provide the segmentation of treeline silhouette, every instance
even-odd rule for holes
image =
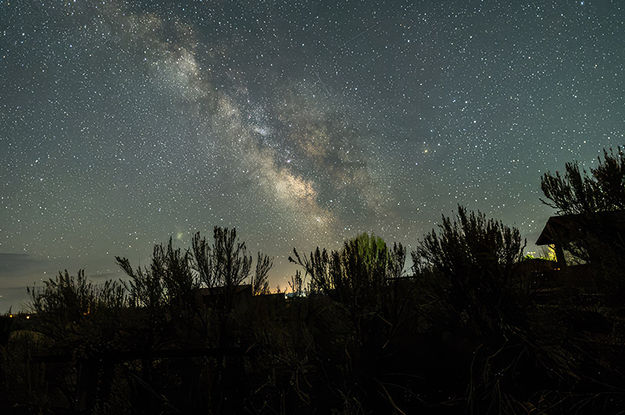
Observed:
[[[624,246],[622,234],[592,216],[625,210],[625,159],[621,149],[606,151],[591,171],[580,170],[578,163],[567,163],[565,173],[546,173],[540,181],[546,201],[559,215],[577,215],[584,230],[582,239],[562,240],[559,248],[583,262],[583,268],[564,269],[551,259],[524,257],[525,242],[517,229],[460,206],[455,217],[443,217],[440,226],[425,235],[410,254],[402,244],[388,245],[376,235],[362,234],[346,242],[339,250],[318,249],[305,254],[294,249],[290,260],[301,268],[291,279],[287,295],[270,293],[268,279],[273,260],[259,252],[255,259],[233,229],[216,227],[210,239],[196,233],[188,249],[175,248],[172,241],[155,246],[149,266],[134,268],[127,258],[115,257],[128,279],[93,285],[81,269],[75,277],[66,271],[29,290],[31,310],[0,317],[0,409],[2,413],[177,414],[407,414],[426,413],[515,414],[617,414],[625,410],[625,367]],[[584,283],[565,279],[582,269]],[[413,267],[406,271],[406,255],[411,255]]]

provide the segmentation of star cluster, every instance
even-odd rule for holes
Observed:
[[[539,202],[539,175],[575,159],[590,167],[603,147],[624,144],[625,11],[620,1],[549,1],[545,2],[465,1],[314,2],[298,1],[97,1],[33,2],[0,0],[0,253],[6,260],[2,269],[3,307],[8,307],[8,292],[64,267],[87,267],[87,275],[114,276],[113,254],[146,263],[152,245],[172,236],[185,246],[195,231],[211,232],[213,226],[236,226],[252,250],[260,249],[277,258],[272,283],[284,286],[291,269],[285,260],[292,248],[335,247],[343,240],[366,230],[411,246],[459,203],[518,227],[531,243],[551,212]]]

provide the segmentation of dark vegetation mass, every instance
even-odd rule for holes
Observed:
[[[196,233],[188,250],[174,247],[172,242],[155,246],[149,266],[135,268],[127,258],[115,258],[128,279],[93,285],[80,270],[76,276],[65,271],[39,287],[28,288],[32,305],[28,313],[6,314],[0,320],[0,412],[5,413],[181,414],[402,414],[430,413],[511,414],[621,414],[625,406],[625,369],[624,244],[622,233],[606,230],[601,214],[625,210],[625,158],[621,150],[604,152],[596,167],[584,172],[577,163],[568,163],[564,173],[545,174],[541,181],[545,201],[559,215],[575,215],[584,230],[574,241],[563,241],[559,251],[577,259],[579,266],[562,267],[560,261],[523,256],[525,245],[518,230],[459,206],[456,217],[443,217],[439,227],[425,235],[410,254],[401,244],[388,245],[380,238],[366,233],[346,242],[340,250],[317,249],[305,254],[294,250],[290,260],[301,267],[290,280],[288,293],[269,293],[268,278],[273,260],[259,252],[254,259],[234,229],[215,228],[211,239]],[[412,270],[405,270],[406,255],[412,255]]]

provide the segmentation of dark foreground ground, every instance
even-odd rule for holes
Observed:
[[[531,414],[618,413],[625,409],[625,310],[617,298],[574,279],[591,271],[565,273],[537,260],[523,265],[524,285],[509,294],[501,294],[498,304],[474,302],[460,311],[451,303],[444,304],[425,276],[393,279],[375,292],[339,292],[288,298],[281,294],[252,296],[245,286],[229,292],[195,292],[193,299],[150,308],[111,304],[94,310],[70,310],[32,314],[5,315],[1,319],[1,376],[0,413],[187,414],[411,414],[420,413]]]

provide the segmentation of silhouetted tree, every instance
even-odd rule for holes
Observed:
[[[401,315],[389,283],[403,274],[406,251],[400,243],[389,248],[382,238],[364,233],[344,243],[342,249],[329,251],[318,248],[307,256],[301,256],[295,248],[289,260],[303,267],[306,276],[310,278],[309,290],[313,294],[321,294],[333,299],[328,308],[330,319],[324,332],[331,333],[329,341],[341,344],[340,349],[333,352],[334,364],[322,369],[334,374],[335,379],[329,379],[337,396],[343,403],[345,411],[359,413],[368,405],[363,402],[376,402],[378,411],[385,411],[392,407],[398,410],[391,395],[381,381],[392,369],[379,365],[379,359],[386,353],[391,353],[389,345],[399,325],[396,317]],[[333,346],[323,346],[326,352],[333,350]],[[310,301],[314,304],[315,299],[324,296],[311,296]],[[373,396],[383,396],[380,401]],[[300,285],[295,281],[294,286]]]
[[[119,330],[122,320],[122,312],[128,306],[124,284],[118,281],[109,280],[102,284],[96,285],[88,281],[84,274],[84,270],[79,270],[77,276],[72,276],[66,271],[46,281],[41,289],[34,287],[28,289],[31,299],[30,307],[37,319],[35,331],[46,335],[46,348],[59,354],[62,359],[69,355],[76,370],[76,377],[68,375],[60,378],[58,388],[72,404],[74,410],[84,410],[92,408],[98,395],[97,385],[99,381],[101,396],[108,395],[110,384],[110,371],[103,369],[102,355],[119,347],[124,342],[123,335]]]
[[[598,157],[598,167],[590,168],[590,172],[580,169],[578,162],[569,162],[565,164],[565,172],[562,176],[557,170],[555,175],[547,171],[541,178],[541,188],[547,200],[540,200],[545,204],[555,209],[558,214],[570,214],[591,213],[605,211],[621,210],[625,209],[625,155],[619,146],[616,152],[611,149],[603,151],[603,157]]]
[[[531,313],[536,311],[531,295],[525,286],[526,282],[521,265],[525,243],[518,229],[509,227],[478,212],[469,212],[459,205],[457,216],[453,218],[443,216],[439,229],[429,232],[412,254],[415,274],[423,283],[423,288],[432,299],[421,306],[434,332],[449,334],[447,339],[435,336],[439,348],[447,349],[448,359],[455,359],[455,364],[450,367],[441,362],[440,373],[466,373],[468,380],[465,397],[468,413],[518,413],[526,396],[522,385],[534,378],[548,382],[555,379],[571,381],[572,357],[557,344],[547,344],[544,334],[536,335],[536,331],[546,329],[531,321]],[[443,383],[453,384],[443,376]]]
[[[116,262],[129,277],[128,286],[131,305],[135,307],[144,307],[148,310],[159,310],[165,303],[164,282],[163,284],[164,265],[158,252],[159,248],[155,247],[153,253],[152,261],[149,267],[142,268],[138,267],[135,272],[127,258],[116,257]]]
[[[241,284],[250,277],[253,295],[269,293],[268,274],[273,265],[273,260],[260,252],[257,253],[257,259],[254,274],[251,274],[252,256],[248,256],[246,244],[238,240],[235,229],[215,227],[212,244],[202,237],[199,232],[194,235],[191,248],[193,268],[197,273],[202,284],[207,287],[223,287],[228,290]]]
[[[193,267],[198,274],[201,282],[205,287],[212,288],[220,284],[217,268],[214,263],[215,260],[212,253],[213,251],[210,244],[205,237],[201,237],[200,232],[198,232],[193,235],[192,242]]]
[[[0,383],[8,392],[0,391],[0,412],[13,412],[17,401],[24,412],[139,413],[441,413],[615,413],[623,407],[622,376],[622,309],[609,309],[601,299],[589,305],[574,298],[567,305],[528,301],[521,286],[523,242],[517,230],[460,207],[456,217],[444,218],[440,227],[427,234],[412,255],[415,277],[403,278],[406,250],[402,245],[389,246],[379,237],[363,234],[349,240],[337,251],[320,250],[301,257],[295,249],[291,261],[302,266],[288,284],[297,297],[285,303],[278,296],[227,304],[228,293],[240,293],[239,285],[249,280],[254,294],[265,293],[272,260],[259,252],[255,265],[234,230],[216,228],[210,241],[195,234],[189,251],[172,247],[172,240],[154,247],[151,264],[133,269],[127,258],[115,258],[129,279],[125,287],[116,281],[93,286],[80,271],[76,277],[64,272],[37,289],[29,288],[34,313],[29,320],[5,316],[0,348]],[[302,296],[309,288],[317,295]]]
[[[194,268],[198,273],[202,283],[209,288],[219,286],[229,288],[238,286],[250,277],[252,256],[248,256],[245,242],[239,241],[235,229],[216,227],[214,229],[212,245],[197,232],[192,241],[192,248]],[[258,271],[268,272],[271,262],[268,258],[259,256],[259,261],[268,261],[267,265],[259,267]]]
[[[516,266],[522,259],[525,244],[518,229],[505,226],[502,222],[486,218],[484,214],[477,212],[467,213],[466,209],[459,206],[456,220],[443,216],[439,231],[434,230],[427,234],[416,251],[412,252],[414,273],[430,279],[430,286],[438,300],[454,314],[459,321],[473,321],[483,330],[498,331],[502,319],[515,317],[516,303],[515,293],[519,292],[520,277],[515,271]]]
[[[150,268],[146,268],[133,270],[127,258],[116,257],[117,263],[130,278],[129,285],[130,296],[135,305],[144,306],[151,310],[156,310],[162,305],[167,305],[176,310],[181,311],[189,307],[193,302],[193,294],[195,289],[199,287],[199,281],[191,271],[191,256],[190,252],[184,252],[179,248],[174,248],[171,237],[166,247],[161,244],[155,245],[151,261]]]
[[[267,256],[258,252],[257,257],[255,272],[251,279],[252,291],[254,295],[267,294],[269,293],[269,289],[268,274],[273,265],[273,260]]]
[[[373,301],[373,297],[378,296],[388,279],[401,276],[405,265],[406,249],[400,244],[394,244],[390,250],[381,238],[364,233],[346,242],[340,251],[329,251],[318,248],[306,257],[301,257],[295,248],[293,252],[294,257],[289,257],[289,261],[301,265],[310,277],[310,290],[314,293],[324,293],[346,302],[355,300],[362,301],[367,297],[367,301]]]
[[[126,294],[123,284],[117,281],[109,280],[99,287],[88,281],[84,274],[84,270],[79,270],[75,278],[66,271],[59,273],[57,277],[46,280],[42,288],[28,286],[27,291],[31,299],[30,304],[31,310],[39,315],[41,319],[53,324],[53,331],[59,330],[52,335],[62,335],[63,329],[67,323],[80,321],[87,316],[91,317],[98,314],[114,313],[126,305]]]
[[[251,269],[252,257],[247,255],[247,250],[245,242],[242,242],[237,238],[236,229],[232,229],[216,227],[214,231],[214,244],[213,248],[214,262],[217,269],[217,279],[222,286],[227,287],[234,287],[239,285],[249,277]]]
[[[598,157],[598,164],[589,171],[581,170],[577,162],[566,163],[564,175],[547,173],[541,178],[541,187],[547,201],[540,199],[546,204],[556,210],[558,214],[578,214],[576,221],[578,230],[576,239],[570,241],[564,234],[559,243],[562,250],[572,254],[568,262],[591,263],[595,270],[602,269],[596,277],[598,284],[611,291],[619,286],[618,291],[625,289],[622,279],[623,274],[621,260],[625,251],[625,239],[621,229],[614,229],[609,216],[596,214],[598,213],[625,210],[625,155],[619,146],[616,151],[603,149],[603,157]]]

